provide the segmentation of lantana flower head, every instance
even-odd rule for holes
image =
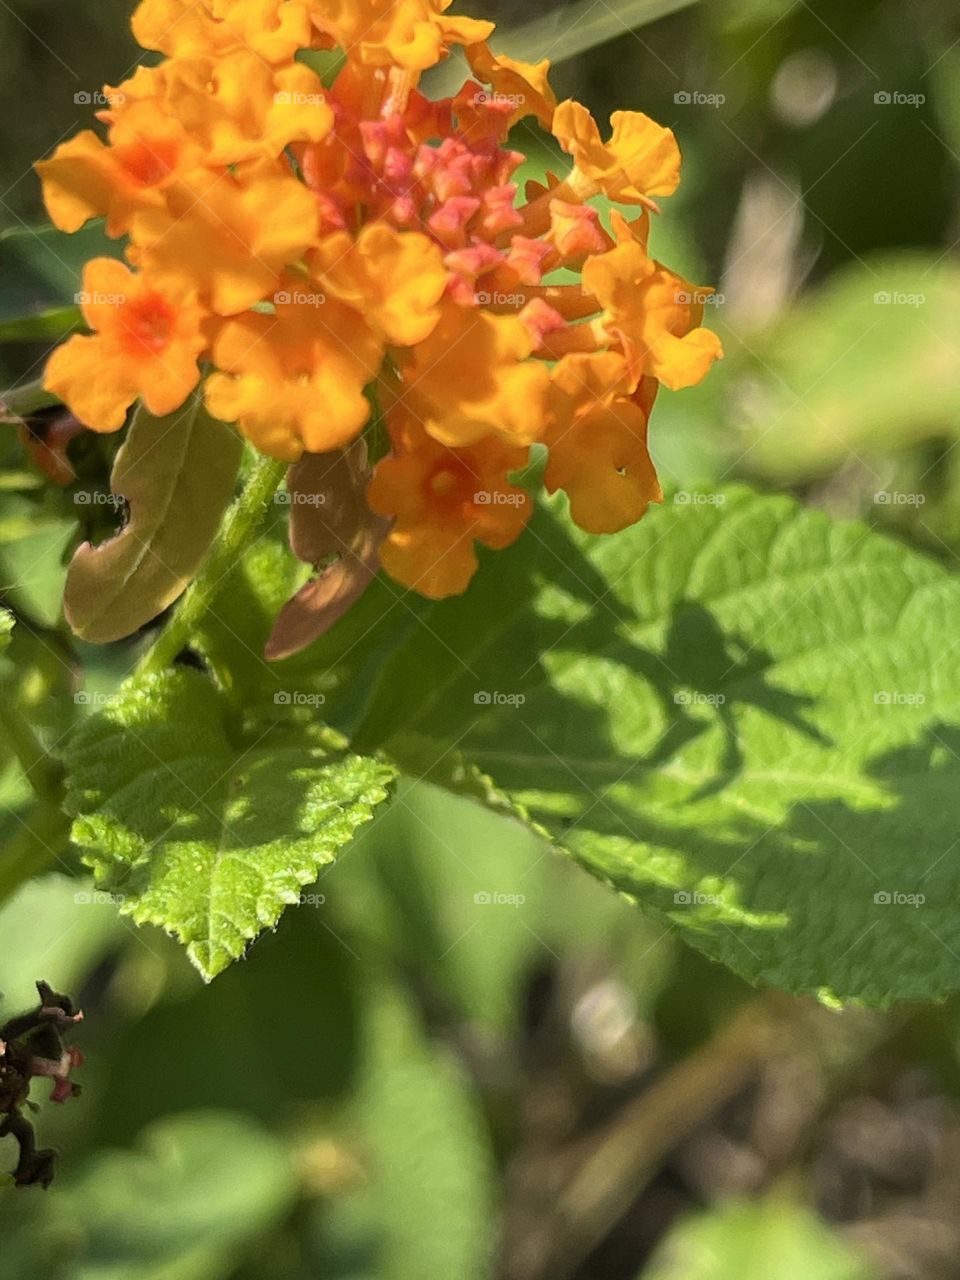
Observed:
[[[567,491],[573,518],[591,532],[612,532],[640,518],[662,495],[647,445],[650,413],[660,385],[677,390],[699,381],[722,352],[717,337],[701,325],[706,290],[684,281],[649,254],[651,217],[680,180],[680,153],[673,133],[638,112],[615,112],[608,136],[579,102],[555,102],[546,61],[530,64],[490,50],[492,24],[449,13],[451,0],[143,0],[132,19],[136,39],[165,59],[106,92],[102,135],[85,130],[38,166],[50,216],[66,232],[102,216],[129,264],[97,260],[86,271],[83,314],[92,336],[71,338],[49,361],[46,384],[94,431],[117,431],[138,396],[156,414],[172,412],[202,383],[209,411],[236,426],[261,452],[284,460],[345,447],[381,412],[391,447],[375,468],[369,493],[370,508],[393,522],[381,557],[388,574],[433,598],[463,591],[476,567],[475,543],[502,548],[519,536],[530,514],[528,497],[514,482],[535,445],[547,449],[546,488]],[[551,132],[570,162],[567,170],[520,189],[512,129],[525,117]],[[461,89],[447,98],[429,98],[420,78],[459,47],[470,70]],[[597,197],[634,208],[631,217],[602,216]],[[325,81],[312,67],[336,66]]]

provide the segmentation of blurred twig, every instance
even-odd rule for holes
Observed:
[[[665,1158],[756,1078],[765,1064],[800,1050],[817,1055],[826,1077],[846,1077],[895,1028],[891,1019],[861,1011],[834,1012],[810,1002],[770,994],[751,1002],[700,1048],[681,1061],[624,1108],[603,1128],[589,1134],[572,1154],[572,1169],[550,1212],[527,1225],[521,1237],[512,1243],[501,1275],[508,1280],[569,1280],[651,1180]],[[822,1090],[823,1100],[833,1095],[833,1089]]]

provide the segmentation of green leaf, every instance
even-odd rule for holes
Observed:
[[[7,610],[0,608],[0,654],[6,649],[10,642],[11,634],[15,624],[15,619]]]
[[[371,1196],[382,1237],[378,1272],[381,1280],[424,1280],[428,1277],[455,1277],[459,1280],[483,1280],[492,1273],[488,1253],[489,1224],[493,1213],[493,1163],[488,1140],[474,1095],[456,1062],[446,1050],[423,1040],[404,1001],[383,993],[382,984],[372,1012],[367,1079],[360,1088],[360,1116],[364,1138],[371,1155]]]
[[[60,615],[66,570],[64,561],[68,546],[75,535],[75,521],[52,510],[42,508],[21,493],[0,494],[0,590],[15,607],[43,626],[56,627]]]
[[[0,342],[56,342],[83,325],[82,317],[78,307],[72,306],[63,306],[47,309],[37,314],[0,322]]]
[[[866,1280],[872,1273],[866,1262],[849,1249],[813,1213],[789,1201],[774,1197],[758,1203],[733,1201],[710,1212],[688,1216],[680,1220],[637,1280],[769,1280],[772,1259],[776,1259],[776,1280]]]
[[[144,1133],[139,1150],[106,1152],[98,1157],[75,1187],[63,1193],[61,1228],[71,1221],[76,1253],[63,1274],[71,1280],[122,1280],[134,1274],[146,1280],[226,1280],[242,1259],[245,1248],[287,1212],[295,1197],[294,1175],[281,1143],[244,1117],[215,1112],[198,1112],[165,1119]]]
[[[554,65],[578,56],[600,45],[692,5],[695,0],[604,0],[574,0],[574,2],[555,5],[546,13],[520,24],[498,22],[491,44],[495,51],[512,57],[535,62],[546,57]],[[429,75],[431,94],[455,93],[470,74],[464,58],[456,53]]]
[[[121,911],[140,923],[157,924],[178,937],[207,981],[242,955],[248,942],[277,922],[285,906],[299,901],[301,887],[312,882],[385,797],[392,771],[378,761],[347,754],[321,730],[288,717],[285,723],[256,724],[244,732],[231,720],[223,695],[200,673],[181,670],[130,680],[102,711],[82,724],[71,741],[67,808],[75,817],[73,836],[100,885],[116,895]]]
[[[76,635],[90,642],[103,643],[132,634],[177,599],[196,573],[220,525],[222,513],[233,495],[243,447],[236,431],[208,415],[196,394],[178,412],[160,419],[139,408],[117,458],[111,481],[113,494],[128,501],[131,515],[118,535],[96,547],[86,543],[79,547],[70,565],[64,596],[65,614]]]
[[[868,265],[857,264],[837,273],[786,314],[781,324],[757,342],[758,363],[751,372],[752,392],[745,400],[750,469],[790,484],[827,474],[838,465],[955,433],[960,414],[960,354],[950,339],[960,301],[960,268],[923,254],[872,259]],[[923,387],[923,395],[903,396],[903,386]]]
[[[122,257],[122,242],[107,238],[102,219],[91,223],[72,235],[48,226],[34,228],[24,225],[9,228],[0,233],[0,276],[4,281],[3,299],[0,303],[0,319],[15,321],[27,313],[74,304],[81,284],[83,266],[89,259],[99,256]]]
[[[43,975],[55,989],[65,991],[77,988],[97,963],[124,935],[124,930],[109,903],[98,901],[86,882],[56,873],[33,879],[20,887],[16,893],[0,907],[0,970],[3,974],[2,1008],[6,1017],[35,1003],[35,986],[38,975]]]
[[[467,596],[432,607],[411,640],[387,662],[353,744],[357,750],[385,749],[406,769],[520,812],[594,873],[647,905],[700,949],[753,981],[877,1002],[939,996],[960,986],[960,863],[955,855],[960,789],[960,694],[952,649],[960,629],[960,586],[941,567],[856,524],[837,524],[784,498],[760,497],[742,489],[719,495],[684,495],[615,538],[591,539],[550,518],[539,519],[516,547],[489,559]]]

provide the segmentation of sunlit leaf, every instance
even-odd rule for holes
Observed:
[[[156,924],[181,939],[200,973],[209,980],[242,955],[251,940],[276,923],[286,906],[299,902],[302,886],[312,883],[384,797],[393,772],[380,762],[346,753],[316,726],[293,723],[258,724],[241,733],[223,696],[207,678],[187,669],[132,680],[99,712],[80,726],[69,749],[68,808],[75,816],[73,836],[100,885],[114,894],[121,910],[137,922]]]

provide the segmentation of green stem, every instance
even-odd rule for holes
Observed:
[[[16,756],[27,779],[38,798],[42,800],[58,800],[61,793],[62,767],[47,751],[33,727],[14,702],[12,689],[7,688],[0,700],[0,727],[8,744]]]
[[[0,392],[0,421],[12,419],[23,419],[43,408],[50,407],[59,403],[57,397],[43,388],[41,379]]]
[[[172,620],[162,632],[139,666],[140,674],[155,674],[164,670],[191,640],[225,584],[226,577],[261,527],[271,500],[286,473],[288,463],[261,456],[254,465],[244,489],[231,508],[199,573],[185,594]]]

